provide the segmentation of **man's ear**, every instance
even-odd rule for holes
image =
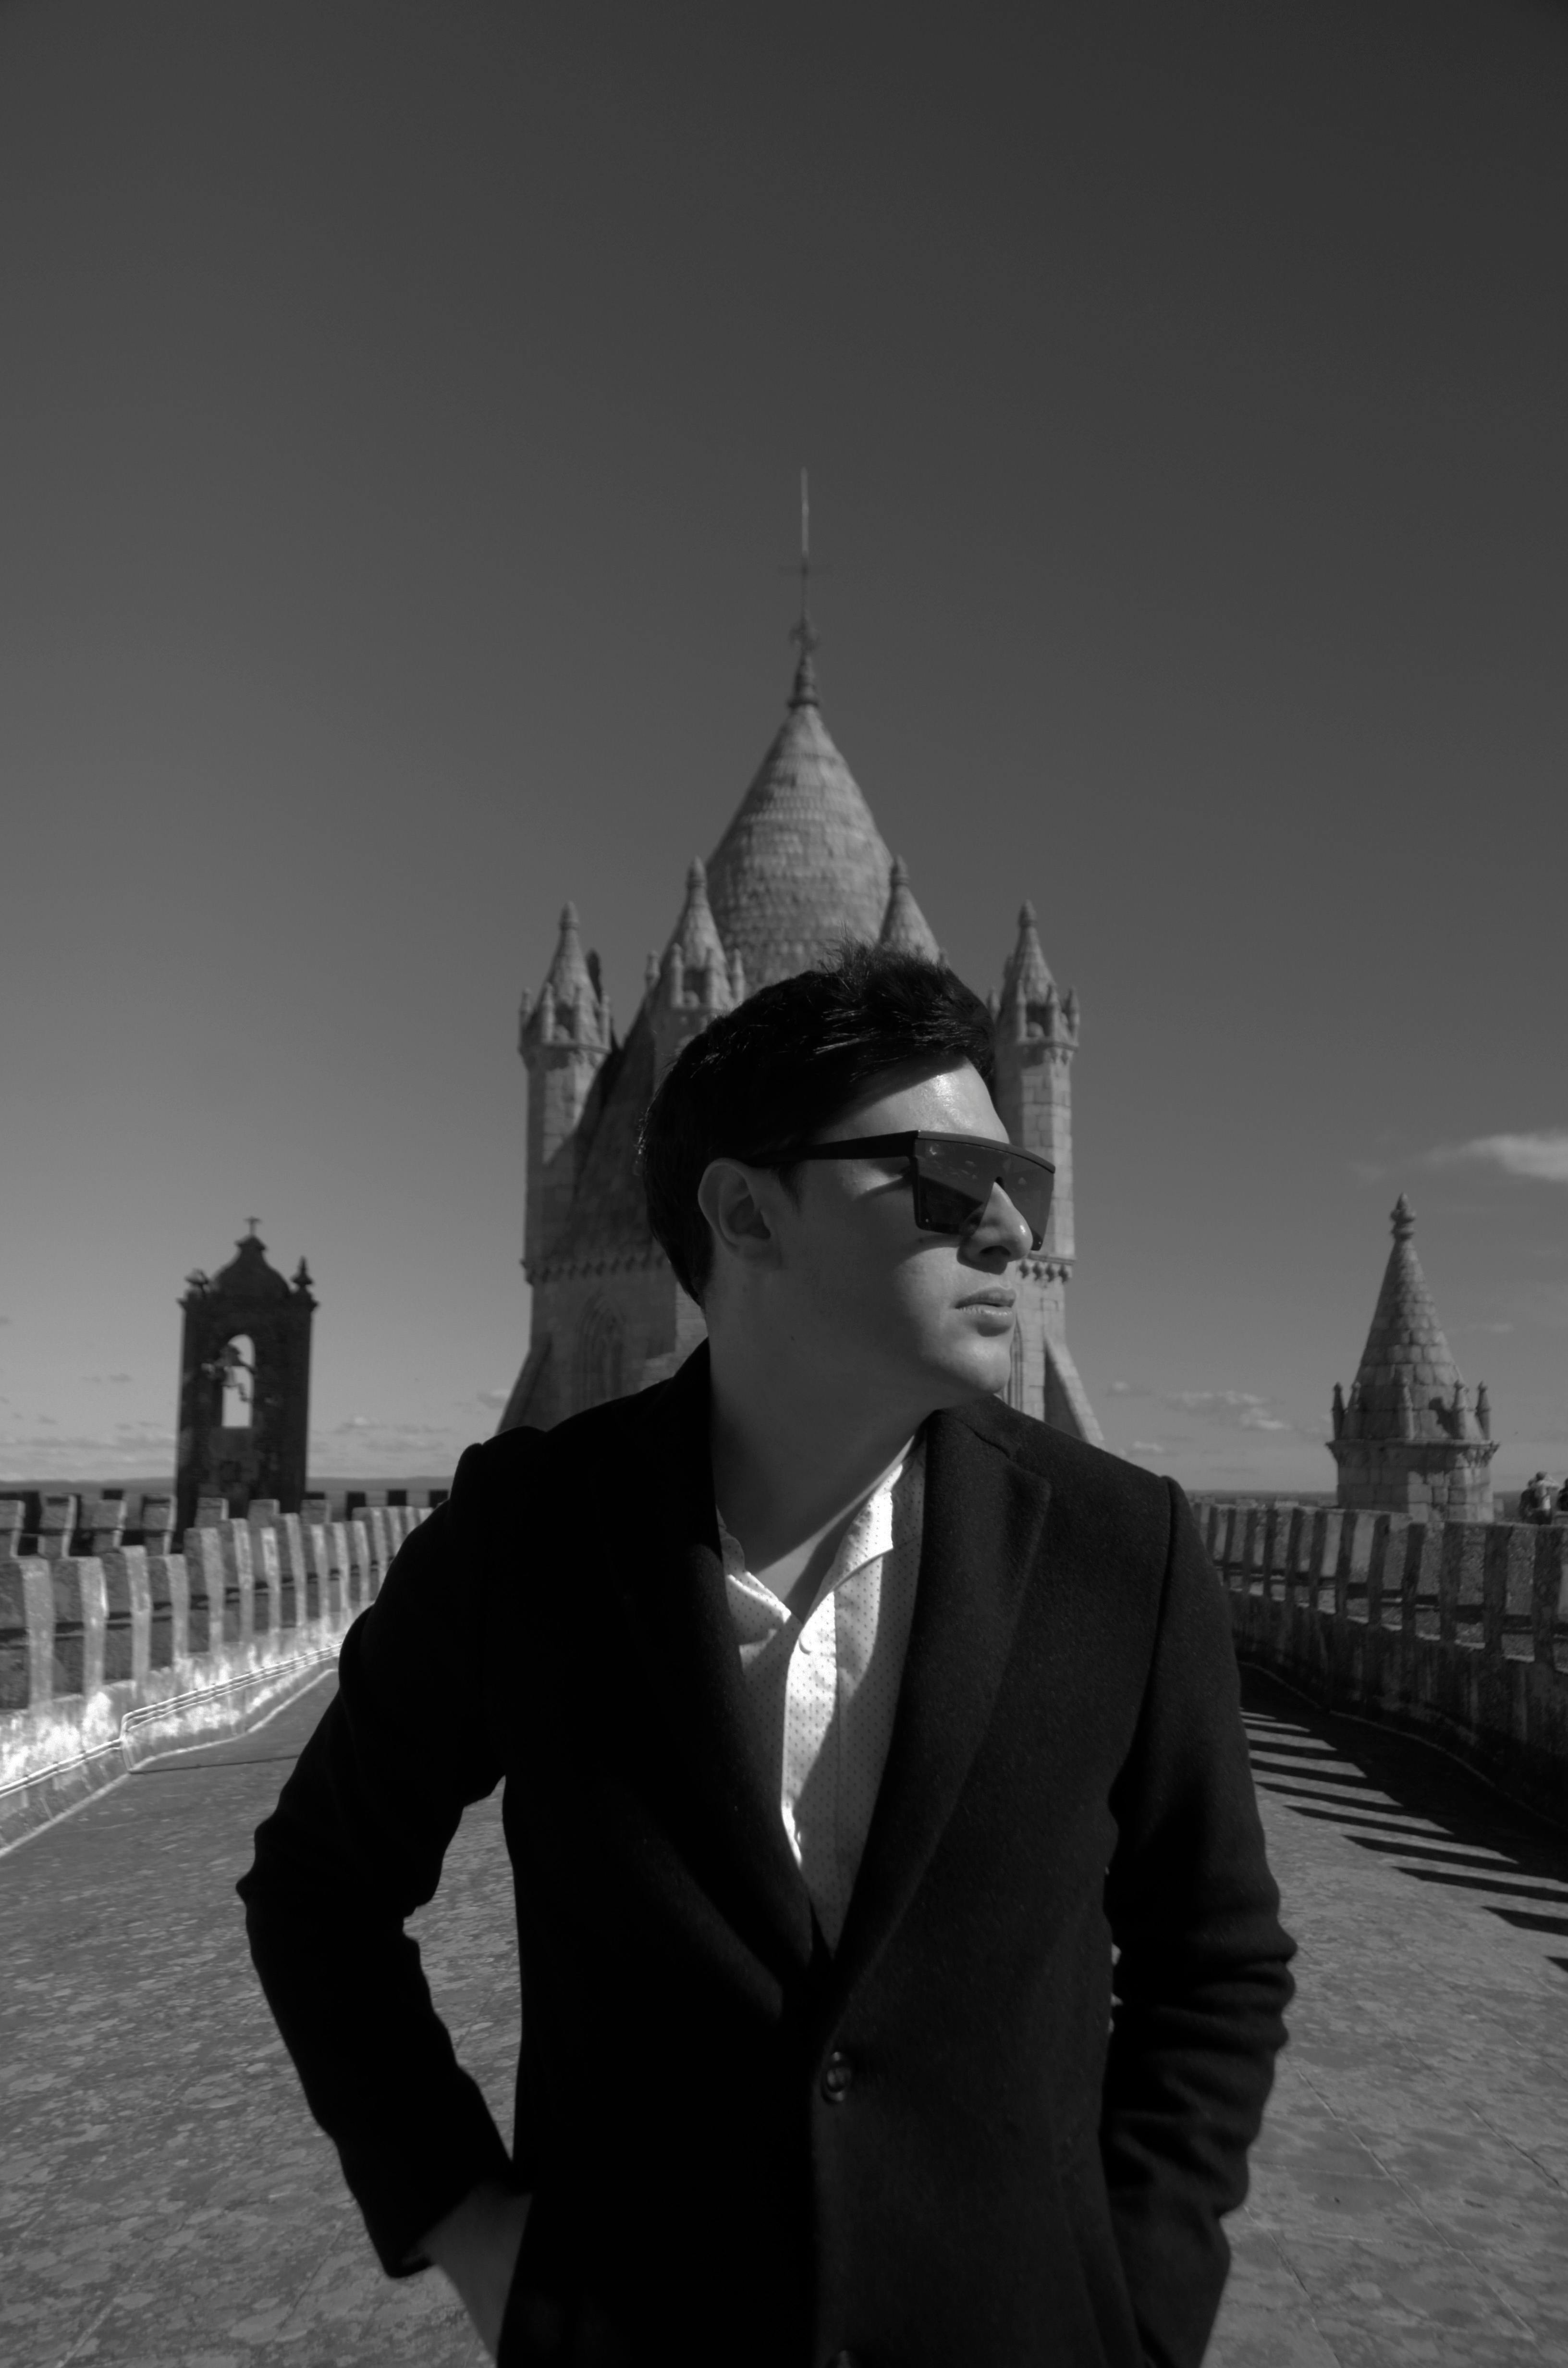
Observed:
[[[778,1260],[778,1236],[769,1204],[775,1200],[778,1179],[767,1171],[752,1168],[727,1158],[710,1162],[700,1179],[697,1195],[699,1207],[715,1237],[715,1245],[745,1265],[771,1265]]]

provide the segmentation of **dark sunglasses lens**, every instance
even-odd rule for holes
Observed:
[[[915,1179],[915,1223],[923,1230],[957,1234],[962,1232],[982,1214],[991,1188],[986,1184],[984,1198],[957,1184],[934,1179],[919,1168]]]
[[[1044,1167],[1016,1156],[999,1156],[988,1146],[940,1142],[921,1144],[916,1150],[916,1224],[926,1230],[960,1233],[983,1215],[997,1179],[1030,1229],[1035,1247],[1040,1247],[1051,1198],[1051,1177]]]
[[[1001,1179],[1003,1188],[1031,1230],[1037,1249],[1040,1245],[1051,1203],[1053,1176],[1048,1169],[1027,1161],[1013,1159],[1005,1164]]]

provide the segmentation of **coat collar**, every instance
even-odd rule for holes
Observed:
[[[1028,1576],[1035,1564],[1051,1492],[1044,1475],[1011,1453],[985,1404],[933,1415],[926,1425],[924,1531],[915,1604],[891,1744],[869,1832],[832,1971],[829,1991],[837,2004],[869,1970],[909,1904],[952,1812],[986,1730],[1008,1658]]]
[[[934,1416],[926,1426],[925,1516],[916,1600],[889,1754],[856,1887],[827,1983],[838,2003],[870,1967],[909,1904],[947,1824],[989,1723],[1045,1519],[1051,1487],[985,1403]],[[694,1838],[716,1901],[758,1953],[781,1975],[804,1972],[813,1960],[812,1907],[754,1744],[719,1550],[709,1440],[709,1360],[704,1342],[639,1414],[652,1521],[642,1531],[642,1582],[630,1588],[632,1622],[652,1668],[656,1711],[683,1765],[698,1812]]]
[[[812,1918],[808,1893],[785,1837],[752,1734],[718,1541],[709,1434],[709,1356],[705,1341],[651,1400],[641,1424],[650,1522],[639,1526],[641,1573],[629,1593],[633,1626],[652,1668],[651,1705],[685,1771],[695,1811],[694,1855],[716,1901],[762,1958],[781,1975],[803,1970],[812,1959]]]

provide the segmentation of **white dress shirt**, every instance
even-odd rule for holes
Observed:
[[[837,1945],[867,1838],[889,1747],[914,1609],[923,1519],[923,1446],[916,1439],[853,1516],[809,1613],[802,1620],[745,1567],[743,1548],[718,1517],[729,1607],[737,1640],[744,1685],[785,1831],[830,1948]]]

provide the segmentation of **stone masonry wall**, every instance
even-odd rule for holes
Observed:
[[[1427,1521],[1386,1511],[1202,1499],[1195,1507],[1208,1546],[1228,1589],[1236,1650],[1328,1706],[1425,1733],[1517,1797],[1568,1825],[1568,1525]]]
[[[313,1680],[335,1656],[349,1623],[374,1597],[396,1550],[426,1512],[418,1506],[364,1506],[348,1520],[331,1520],[325,1498],[306,1498],[304,1515],[280,1515],[273,1502],[253,1504],[245,1520],[228,1519],[215,1502],[185,1534],[183,1552],[172,1552],[172,1499],[144,1503],[141,1543],[122,1542],[123,1508],[107,1499],[84,1527],[74,1497],[46,1497],[29,1533],[26,1499],[0,1498],[0,1850],[160,1752],[242,1732]]]

